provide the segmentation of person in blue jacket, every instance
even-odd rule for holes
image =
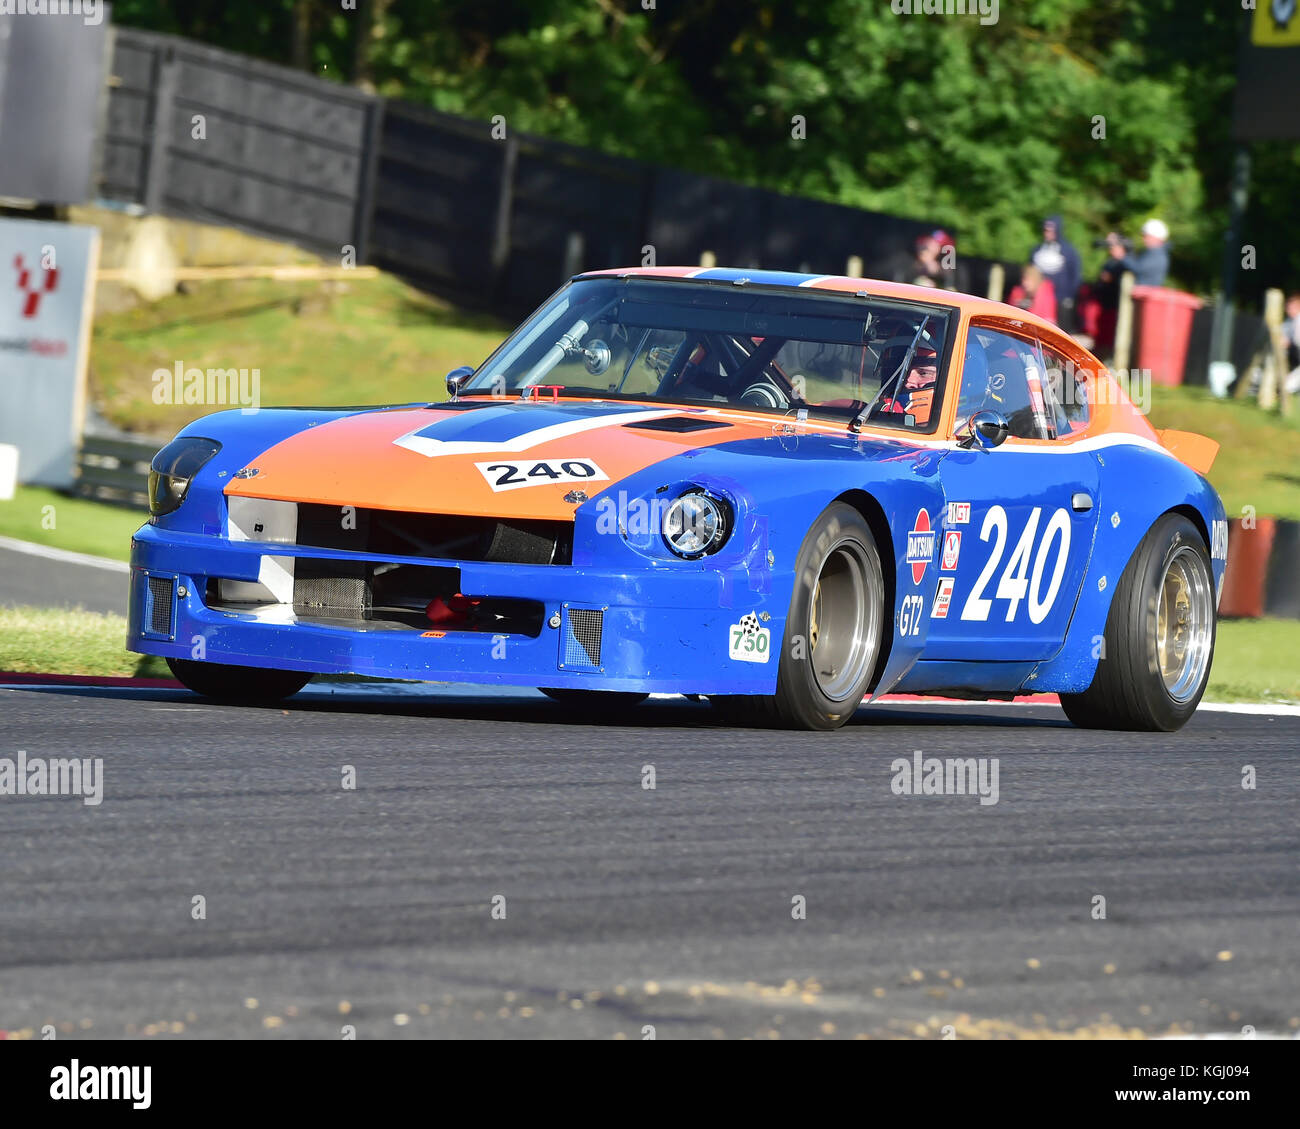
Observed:
[[[1043,239],[1030,253],[1028,261],[1033,263],[1050,282],[1057,299],[1057,322],[1067,332],[1076,332],[1075,302],[1080,287],[1082,270],[1080,256],[1076,248],[1064,236],[1061,215],[1051,215],[1043,221]]]

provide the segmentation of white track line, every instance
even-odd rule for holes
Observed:
[[[125,562],[61,549],[11,538],[0,536],[0,550],[6,550],[80,566],[100,568],[109,571],[129,573],[129,565]]]

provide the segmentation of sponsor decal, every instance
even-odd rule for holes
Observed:
[[[948,531],[945,535],[944,540],[941,567],[941,571],[955,571],[957,567],[960,553],[962,535],[960,531]]]
[[[547,484],[595,481],[608,481],[608,477],[593,460],[584,458],[538,460],[475,462],[494,493]]]
[[[947,618],[949,608],[951,603],[955,581],[954,578],[941,578],[931,612],[931,618]]]
[[[971,502],[948,502],[947,507],[947,525],[969,524],[971,513]]]
[[[420,633],[422,638],[433,638],[438,639],[445,638],[447,633],[445,631],[435,630]]]
[[[1212,538],[1211,555],[1213,559],[1226,561],[1228,545],[1228,522],[1224,520],[1215,520],[1212,524]]]
[[[732,660],[759,663],[768,663],[770,656],[770,629],[762,627],[757,614],[752,611],[735,624],[729,627],[729,656]]]
[[[906,562],[910,565],[914,584],[920,584],[926,570],[926,566],[933,557],[935,544],[935,534],[931,526],[928,512],[924,508],[918,512],[914,527],[907,533]]]

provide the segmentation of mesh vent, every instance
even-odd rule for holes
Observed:
[[[157,634],[170,636],[172,632],[172,601],[174,581],[170,578],[150,575],[148,579],[150,599],[150,632]]]
[[[324,576],[320,577],[296,577],[294,587],[294,607],[300,610],[335,612],[340,618],[365,618],[371,609],[372,599],[370,586],[363,577]]]
[[[569,609],[565,635],[564,662],[565,667],[577,666],[592,669],[599,668],[601,659],[603,611],[594,609]]]

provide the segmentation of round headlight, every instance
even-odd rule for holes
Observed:
[[[695,559],[715,551],[721,547],[728,535],[728,511],[723,504],[703,492],[694,491],[683,495],[671,503],[664,515],[663,536],[670,549],[677,555],[686,559]]]

